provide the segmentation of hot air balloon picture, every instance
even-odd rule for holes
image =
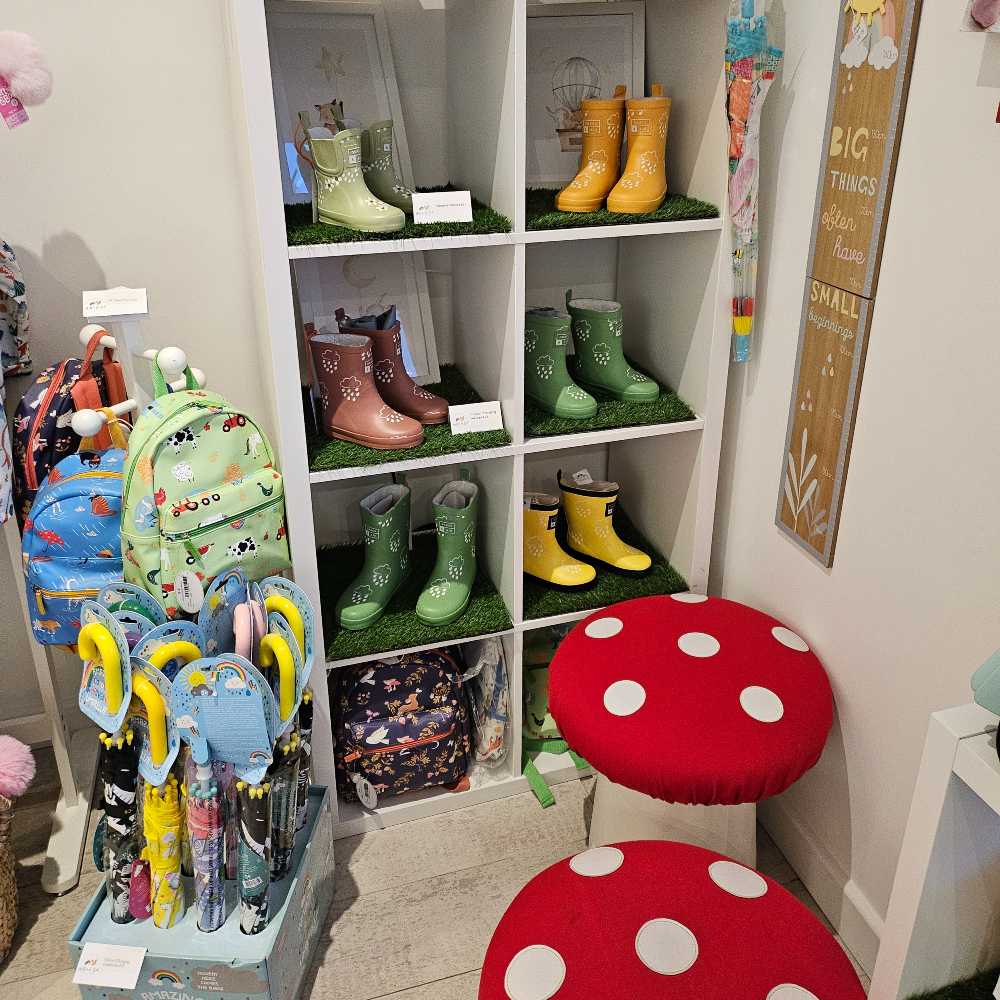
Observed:
[[[546,106],[547,112],[554,121],[561,151],[569,152],[580,149],[582,143],[582,123],[581,104],[583,100],[599,97],[601,93],[599,68],[584,56],[574,55],[562,62],[552,75],[552,95],[555,108]]]

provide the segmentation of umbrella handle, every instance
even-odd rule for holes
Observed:
[[[202,653],[194,643],[184,640],[177,640],[164,644],[152,652],[148,661],[160,671],[166,663],[174,659],[182,659],[186,665],[202,657]]]
[[[118,647],[114,637],[108,628],[100,622],[90,622],[80,631],[77,642],[79,655],[84,662],[96,660],[104,670],[105,678],[105,698],[107,710],[111,715],[115,715],[121,707],[123,696],[122,665]]]
[[[296,639],[301,655],[305,659],[305,637],[303,619],[298,609],[290,599],[279,594],[271,594],[265,598],[265,607],[268,612],[276,612],[282,615],[288,623]]]
[[[284,638],[275,634],[268,634],[261,640],[260,651],[261,667],[269,668],[277,664],[279,673],[279,711],[282,722],[288,721],[294,707],[295,687],[295,665],[290,648]]]
[[[150,742],[150,752],[154,765],[159,766],[166,757],[167,749],[166,715],[164,698],[147,677],[138,673],[133,676],[133,692],[143,703],[146,709]]]

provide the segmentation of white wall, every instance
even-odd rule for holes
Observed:
[[[53,0],[3,0],[0,27],[30,32],[46,52],[55,77],[54,96],[18,131],[0,130],[0,235],[14,246],[27,278],[36,371],[65,356],[79,355],[81,290],[119,284],[148,287],[151,315],[144,328],[147,344],[177,343],[209,374],[210,386],[269,420],[269,378],[260,365],[255,331],[252,269],[247,260],[248,231],[238,165],[237,135],[230,92],[224,4],[219,0],[173,0],[169,3]],[[444,14],[423,14],[417,0],[388,0],[386,5],[410,147],[418,184],[441,184],[447,180],[444,61],[427,56],[444,50]],[[13,588],[22,584],[0,562],[0,630],[6,645],[0,672],[0,723],[42,712]],[[71,701],[79,677],[77,664],[64,657],[60,668],[64,700]],[[8,410],[13,408],[29,381],[21,378],[7,383]]]
[[[712,589],[772,612],[807,637],[830,671],[839,711],[835,731],[820,766],[761,814],[832,918],[869,967],[879,925],[885,913],[929,712],[970,699],[968,675],[1000,642],[998,595],[1000,428],[1000,260],[996,249],[1000,204],[1000,128],[994,123],[1000,91],[1000,39],[958,33],[961,3],[925,2],[835,563],[829,572],[817,566],[776,530],[774,518],[839,4],[777,0],[773,18],[786,47],[785,68],[766,105],[763,148],[761,296],[754,361],[731,377]]]

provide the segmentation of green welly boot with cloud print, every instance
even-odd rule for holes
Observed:
[[[407,214],[412,215],[412,192],[396,176],[393,154],[393,123],[390,119],[370,125],[361,132],[362,169],[365,182],[370,191],[381,200],[402,210]]]
[[[571,317],[575,351],[572,363],[573,376],[584,386],[607,394],[618,400],[630,402],[652,402],[658,399],[660,388],[655,381],[632,368],[626,360],[623,349],[623,313],[621,304],[615,301],[589,298],[573,298],[571,290],[566,292],[567,309]]]
[[[363,232],[393,232],[404,228],[406,218],[403,210],[374,196],[366,185],[362,168],[361,129],[345,129],[332,136],[324,129],[310,128],[308,134],[308,144],[314,167],[314,215],[318,221]],[[330,137],[323,137],[319,134],[325,130]]]
[[[463,479],[447,483],[434,497],[432,502],[437,538],[437,559],[432,573],[417,602],[416,613],[422,623],[433,626],[443,626],[453,621],[463,613],[468,605],[476,573],[476,547],[479,486]]]
[[[555,416],[573,419],[588,419],[597,413],[597,401],[574,382],[567,368],[567,355],[570,339],[570,315],[551,308],[532,308],[525,313],[525,394],[532,402]]]
[[[410,490],[405,485],[395,484],[381,487],[360,501],[365,540],[365,560],[361,571],[340,598],[336,607],[336,618],[343,629],[360,630],[372,624],[383,614],[389,602],[407,576],[409,568]]]

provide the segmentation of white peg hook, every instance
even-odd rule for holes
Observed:
[[[159,350],[156,355],[156,361],[161,371],[168,381],[173,377],[183,374],[187,366],[187,357],[183,350],[173,345]]]
[[[94,409],[81,409],[74,414],[71,421],[72,430],[82,438],[96,436],[104,426],[105,421],[103,415]]]

